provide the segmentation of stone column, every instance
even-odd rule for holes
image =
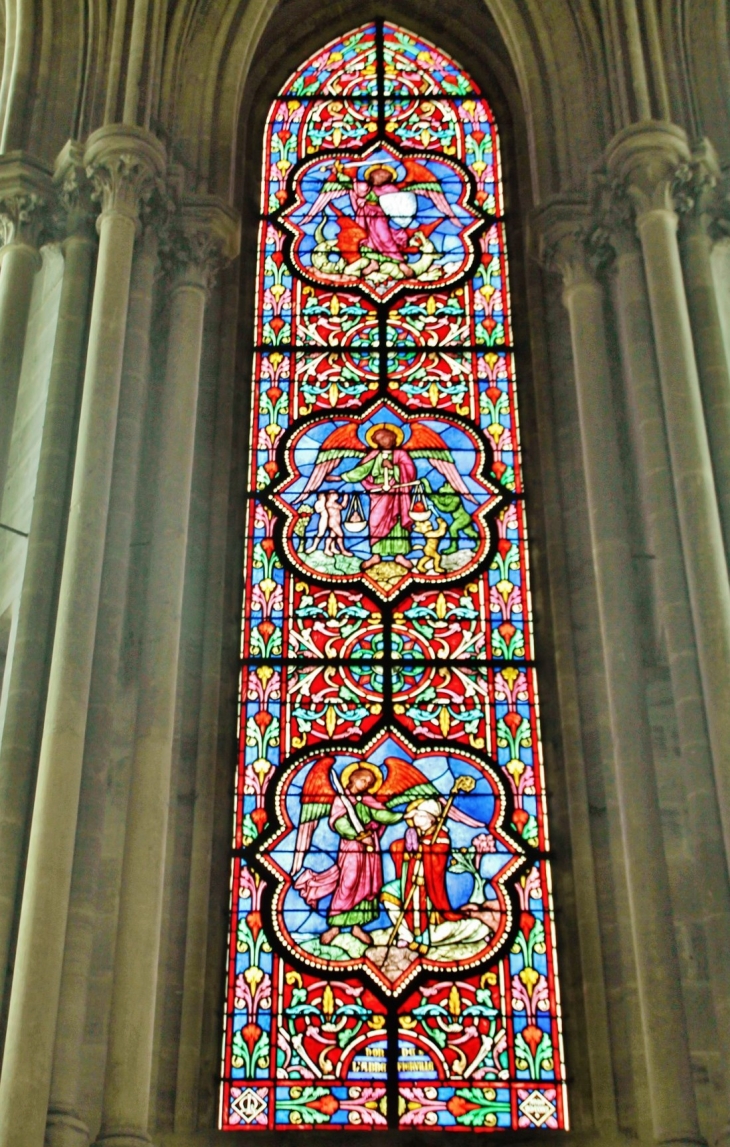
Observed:
[[[113,740],[115,708],[127,597],[130,553],[149,373],[149,347],[157,256],[157,227],[148,225],[137,245],[133,263],[108,520],[88,716],[74,860],[54,1056],[46,1141],[47,1147],[85,1147],[90,1133],[79,1113],[81,1061],[96,915],[95,906],[101,858],[110,746]]]
[[[672,124],[636,124],[620,133],[610,144],[606,158],[610,174],[624,187],[634,208],[646,275],[686,574],[696,641],[726,854],[730,859],[730,772],[726,766],[730,739],[730,587],[701,392],[677,238],[677,218],[671,194],[678,167],[691,159],[683,132]]]
[[[127,123],[139,123],[140,88],[142,80],[146,49],[149,50],[150,42],[148,23],[149,0],[134,0],[132,23],[127,61],[127,71],[123,112],[123,120]],[[154,62],[148,56],[147,63],[148,68],[154,66]]]
[[[42,167],[18,152],[0,157],[0,221],[3,245],[0,255],[2,262],[0,269],[0,509],[5,483],[23,356],[26,330],[34,277],[41,264],[38,246],[44,221],[44,209],[53,193],[50,174]]]
[[[0,751],[0,967],[5,973],[17,908],[16,899],[25,841],[44,698],[45,679],[53,625],[53,608],[68,500],[71,463],[77,425],[96,240],[81,147],[74,144],[66,146],[58,160],[55,180],[60,202],[64,269],[25,566],[19,604],[17,630]]]
[[[680,218],[679,239],[686,292],[715,481],[715,487],[726,552],[730,559],[730,370],[727,358],[711,261],[712,240],[710,234],[713,190],[720,173],[719,166],[709,143],[705,142],[694,154],[692,167],[681,168],[673,185],[675,206]]]
[[[723,200],[718,194],[718,201],[711,226],[713,242],[711,261],[713,277],[726,357],[730,360],[730,198],[726,195]]]
[[[579,202],[564,200],[545,207],[536,217],[545,237],[545,257],[563,273],[565,303],[569,316],[591,537],[625,865],[631,928],[654,1137],[657,1143],[702,1143],[699,1131],[672,918],[672,909],[645,701],[639,623],[633,590],[635,579],[624,501],[621,459],[615,426],[617,421],[606,342],[604,290],[591,271],[584,241],[586,218]]]
[[[615,300],[631,428],[648,541],[653,556],[658,613],[666,646],[695,856],[698,891],[698,915],[702,919],[709,956],[711,988],[725,1064],[730,1058],[730,999],[727,992],[727,977],[730,966],[730,888],[726,869],[700,675],[680,541],[648,301],[641,252],[632,229],[614,225],[612,241],[616,251]]]
[[[44,1137],[72,868],[85,733],[105,537],[132,258],[140,198],[150,190],[164,167],[164,152],[157,139],[138,129],[102,128],[90,137],[85,157],[103,202],[98,225],[100,240],[70,510],[22,904],[15,967],[0,1088],[0,1144],[4,1147],[40,1147]]]
[[[234,414],[233,408],[238,307],[240,303],[235,272],[218,290],[216,377],[217,398],[212,470],[208,505],[209,531],[206,543],[207,559],[204,628],[201,665],[201,684],[195,772],[195,801],[187,898],[187,922],[184,951],[184,971],[181,1007],[174,1122],[175,1132],[191,1133],[197,1129],[201,1048],[206,1008],[206,973],[210,919],[210,876],[214,838],[216,777],[222,700],[225,677],[222,671],[226,609],[226,567],[229,554],[229,526]]]
[[[644,52],[644,38],[642,34],[636,0],[623,0],[623,9],[628,59],[628,71],[633,91],[636,119],[648,119],[651,115],[651,105]],[[620,40],[616,47],[617,52],[621,51]]]
[[[177,674],[201,349],[206,294],[212,267],[221,254],[233,255],[237,247],[237,231],[232,215],[218,200],[186,199],[173,237],[168,352],[160,422],[158,464],[134,751],[127,818],[102,1119],[99,1143],[128,1147],[147,1141],[153,1044]]]

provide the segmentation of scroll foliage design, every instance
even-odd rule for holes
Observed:
[[[244,563],[238,761],[231,883],[231,918],[220,1116],[223,1129],[304,1127],[479,1130],[568,1127],[540,733],[498,132],[488,102],[460,67],[433,45],[390,23],[375,22],[326,45],[292,76],[271,108],[265,135]]]

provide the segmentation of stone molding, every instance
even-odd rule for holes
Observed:
[[[95,237],[95,220],[97,212],[92,197],[93,187],[86,173],[83,147],[75,141],[69,140],[57,157],[53,178],[55,193],[55,208],[53,214],[54,230],[57,238],[62,242],[73,235],[90,239]]]
[[[645,121],[631,125],[617,134],[606,149],[606,167],[613,186],[624,191],[632,205],[638,225],[644,216],[653,211],[676,212],[687,183],[686,172],[690,170],[693,157],[684,131],[676,125],[661,121]]]
[[[0,158],[0,238],[3,246],[14,244],[26,246],[38,256],[38,249],[44,238],[49,222],[49,209],[53,201],[53,190],[51,174],[44,165],[22,152],[10,152]]]
[[[536,240],[538,261],[550,272],[560,274],[565,290],[596,280],[597,276],[611,263],[613,256],[608,230],[598,224],[594,209],[586,196],[577,194],[551,198],[531,213],[530,226]]]
[[[610,204],[605,215],[617,252],[631,242],[630,231],[649,211],[664,210],[676,214],[682,233],[701,228],[712,243],[728,239],[730,235],[730,178],[723,176],[715,150],[709,140],[703,139],[690,150],[684,131],[674,124],[652,122],[632,126],[619,133],[610,144],[606,152],[607,182],[611,187]]]
[[[640,250],[635,221],[634,205],[627,192],[624,184],[618,179],[610,179],[606,172],[594,174],[592,180],[593,190],[592,203],[595,220],[594,244],[602,249],[600,264],[600,270],[615,270],[616,259],[626,254],[633,254]]]
[[[164,147],[154,135],[133,125],[114,125],[105,126],[93,133],[87,142],[84,158],[87,175],[92,184],[92,198],[102,204],[97,226],[98,231],[102,217],[110,215],[120,215],[133,221],[137,229],[141,228],[140,213],[142,203],[151,199],[155,191],[162,193],[164,189],[163,178],[166,166],[166,155]]]
[[[162,254],[163,265],[169,277],[172,291],[184,286],[195,286],[209,293],[212,289],[218,273],[238,255],[240,247],[240,219],[237,213],[218,196],[181,196],[178,211],[170,218],[170,226]]]

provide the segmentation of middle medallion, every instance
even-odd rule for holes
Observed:
[[[489,556],[490,535],[489,519],[503,499],[499,488],[485,476],[488,466],[487,448],[476,430],[453,418],[423,414],[408,416],[387,400],[374,401],[362,414],[318,417],[299,425],[283,444],[285,477],[276,484],[272,500],[284,519],[282,535],[284,554],[303,576],[330,584],[365,583],[382,598],[390,599],[411,583],[446,583],[470,574]]]

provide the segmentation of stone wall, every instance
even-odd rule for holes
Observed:
[[[10,455],[0,517],[0,521],[27,536],[30,529],[36,477],[63,271],[63,257],[56,247],[42,247],[42,265],[34,281]],[[0,529],[0,617],[9,623],[6,669],[9,675],[12,662],[13,641],[18,598],[21,590],[25,560],[26,538]],[[0,695],[0,728],[3,720],[5,690]]]
[[[0,210],[12,245],[36,248],[42,233],[23,228],[12,202],[31,194],[51,207],[60,246],[42,246],[24,329],[4,327],[0,269],[0,359],[21,361],[1,520],[32,538],[0,532],[0,657],[8,645],[0,712],[0,916],[5,1054],[0,1083],[0,1147],[70,1147],[96,1139],[127,1147],[154,1139],[173,1147],[215,1140],[235,732],[243,491],[261,138],[269,101],[294,67],[320,44],[376,12],[345,0],[225,0],[96,4],[89,22],[73,4],[13,0],[0,96]],[[574,1142],[727,1142],[730,1087],[730,898],[727,875],[727,755],[730,690],[727,565],[718,508],[724,496],[722,391],[730,357],[730,257],[726,229],[730,62],[725,13],[714,4],[548,3],[404,0],[377,8],[439,43],[479,79],[495,109],[503,139],[529,519],[572,1123]],[[82,397],[79,430],[45,396]],[[49,463],[62,440],[74,485],[70,494]],[[711,292],[703,272],[701,236],[713,242]],[[34,516],[36,485],[57,517]],[[699,520],[708,524],[703,551],[687,540]],[[57,433],[44,470],[41,433]],[[39,633],[32,627],[39,600],[49,617]],[[619,462],[595,479],[602,451]],[[603,420],[590,415],[594,395],[602,394]],[[626,534],[609,533],[618,505]]]

